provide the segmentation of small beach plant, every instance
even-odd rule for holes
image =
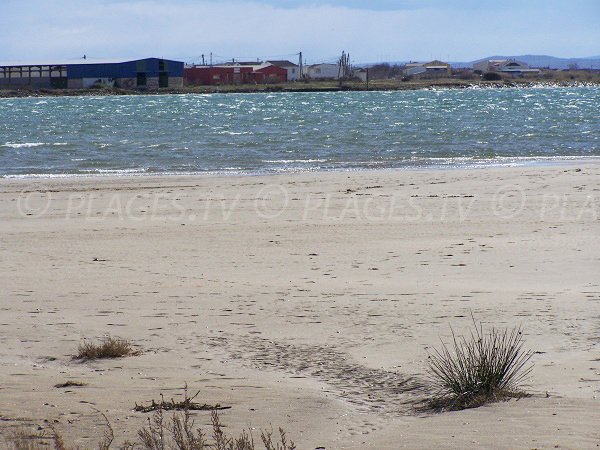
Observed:
[[[127,356],[131,356],[139,354],[139,351],[134,350],[131,344],[128,340],[107,336],[100,343],[88,342],[85,341],[79,345],[78,353],[75,357],[76,359],[89,360],[107,358],[117,358]]]
[[[435,392],[429,402],[429,407],[435,411],[468,409],[488,403],[513,398],[528,396],[522,389],[522,384],[530,374],[532,367],[529,362],[533,353],[524,350],[524,341],[521,327],[516,327],[511,330],[500,330],[493,328],[484,333],[482,324],[477,324],[473,318],[474,330],[467,336],[457,337],[452,329],[452,341],[450,345],[443,343],[440,349],[435,349],[429,356],[429,378]]]

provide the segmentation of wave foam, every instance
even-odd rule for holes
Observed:
[[[30,143],[11,143],[9,142],[4,144],[0,145],[1,147],[16,148],[25,148],[36,147],[45,145],[45,143],[38,142]]]

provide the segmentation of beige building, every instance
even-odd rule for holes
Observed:
[[[480,71],[483,73],[494,72],[507,73],[517,75],[528,73],[540,73],[539,69],[533,69],[529,67],[529,65],[524,62],[510,59],[499,59],[497,60],[484,60],[473,64],[473,69]]]
[[[406,64],[406,69],[402,72],[407,76],[450,76],[452,68],[450,64],[438,60],[434,60],[429,62],[423,63],[410,63]]]

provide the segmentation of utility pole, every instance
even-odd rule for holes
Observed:
[[[210,66],[214,65],[213,64],[213,54],[214,53],[210,52]]]
[[[302,51],[300,51],[299,54],[299,78],[302,79],[303,77],[303,66]]]
[[[348,53],[347,52],[346,57],[344,63],[344,78],[346,78],[346,79],[350,77],[351,68],[350,65],[350,54]]]
[[[205,63],[205,58],[204,54],[201,55],[202,59],[202,64],[204,67]]]

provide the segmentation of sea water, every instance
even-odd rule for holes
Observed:
[[[253,174],[327,170],[360,170],[374,168],[463,167],[525,164],[567,159],[600,158],[600,87],[576,88],[559,88],[431,90],[376,92],[335,92],[159,95],[12,98],[0,99],[0,176],[46,176],[199,173]]]

